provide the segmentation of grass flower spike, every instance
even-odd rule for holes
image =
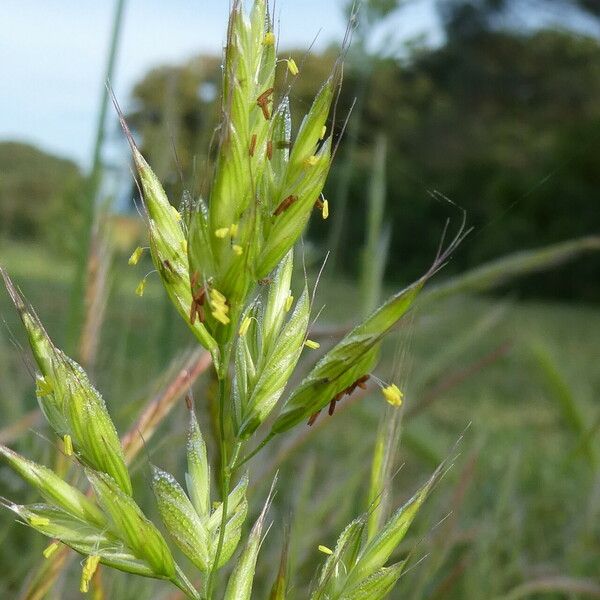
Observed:
[[[37,389],[42,393],[37,397],[40,407],[57,436],[64,440],[70,440],[68,444],[81,460],[92,467],[110,475],[126,494],[132,494],[131,484],[117,432],[107,411],[104,401],[80,366],[55,347],[42,325],[31,309],[27,307],[23,299],[6,273],[2,272],[8,290],[27,332],[31,348],[41,373]]]
[[[332,162],[337,123],[331,114],[341,80],[340,60],[336,62],[298,126],[294,129],[287,89],[281,87],[300,74],[294,58],[280,59],[276,78],[276,42],[267,0],[255,0],[246,12],[240,0],[233,0],[224,54],[221,120],[217,143],[210,154],[215,166],[204,197],[193,198],[187,191],[181,212],[170,202],[160,182],[136,146],[117,105],[122,127],[129,141],[143,202],[151,260],[171,303],[212,360],[214,376],[201,389],[202,427],[211,433],[205,440],[189,394],[187,401],[189,424],[184,445],[186,473],[176,473],[181,461],[167,461],[174,475],[157,464],[149,465],[149,485],[162,529],[149,518],[144,497],[137,501],[127,461],[133,459],[126,435],[126,455],[103,399],[81,367],[53,344],[44,327],[3,270],[4,282],[23,323],[37,365],[36,396],[61,452],[56,472],[0,445],[0,458],[41,495],[43,503],[25,504],[2,502],[19,520],[51,540],[45,551],[44,577],[57,577],[69,547],[84,557],[79,584],[82,593],[89,592],[100,564],[136,575],[170,582],[191,600],[248,600],[265,587],[256,585],[259,551],[268,530],[266,519],[274,494],[273,486],[249,534],[246,522],[249,512],[249,490],[260,489],[241,466],[277,436],[300,424],[313,424],[326,405],[333,416],[337,403],[360,388],[366,396],[371,390],[368,382],[378,362],[382,340],[409,311],[424,286],[462,238],[462,229],[423,277],[392,297],[319,356],[312,368],[304,366],[321,344],[308,338],[314,294],[309,293],[307,269],[299,285],[294,281],[294,253],[311,217],[319,210],[324,220],[331,215],[323,190]],[[413,498],[390,515],[382,509],[373,520],[373,507],[350,522],[340,534],[334,549],[318,544],[322,569],[312,580],[311,600],[376,600],[387,596],[404,570],[405,562],[390,560],[440,474],[439,470]],[[295,584],[289,571],[290,539],[285,535],[278,568],[270,568],[271,600],[284,600]],[[381,389],[389,405],[401,406],[403,394],[394,383]],[[162,398],[143,413],[138,424],[164,410]],[[194,576],[189,579],[177,562],[172,547],[182,554]],[[137,246],[127,262],[134,267],[142,260],[144,249]],[[173,436],[169,445],[148,453],[155,461],[180,438]],[[136,287],[136,294],[143,297],[147,275]],[[84,476],[92,489],[77,488]],[[177,378],[191,385],[187,371]]]

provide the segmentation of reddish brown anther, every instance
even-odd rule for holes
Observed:
[[[271,101],[271,97],[274,91],[274,88],[269,88],[258,97],[256,103],[261,108],[263,115],[266,120],[269,120],[270,118],[269,102]]]
[[[312,426],[316,421],[321,412],[320,410],[312,415],[311,416],[308,421],[308,426]]]
[[[359,378],[349,386],[334,396],[330,401],[328,411],[329,416],[333,416],[338,402],[346,395],[351,395],[358,386],[362,389],[366,389],[366,383],[370,378],[370,374],[365,374]],[[314,424],[321,412],[321,410],[311,415],[307,425],[311,426]]]
[[[273,152],[273,144],[271,140],[270,140],[268,141],[267,142],[266,151],[266,155],[269,161],[272,160]]]
[[[204,323],[205,319],[204,309],[203,306],[205,301],[206,293],[205,287],[203,285],[199,287],[199,273],[195,272],[191,278],[190,283],[192,295],[192,299],[189,318],[192,325],[194,324],[197,317],[200,323]]]
[[[268,285],[272,283],[273,283],[273,278],[267,277],[268,278],[259,279],[258,282],[259,285]]]
[[[328,412],[329,416],[331,416],[334,414],[336,406],[337,400],[336,398],[335,398],[330,401]]]
[[[250,146],[249,149],[249,153],[250,157],[253,157],[254,156],[255,146],[256,148],[257,135],[255,134],[253,134],[251,138]]]
[[[281,214],[286,210],[294,203],[298,200],[298,197],[294,195],[290,195],[283,200],[274,211],[273,216],[277,216]]]
[[[360,378],[356,383],[357,386],[364,390],[367,388],[366,383],[370,378],[370,374],[367,374]]]

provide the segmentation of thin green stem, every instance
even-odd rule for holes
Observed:
[[[276,434],[271,431],[265,438],[255,449],[245,456],[238,462],[234,462],[234,468],[237,469],[250,460],[261,450],[266,446],[268,442],[274,438]]]
[[[228,502],[232,475],[235,469],[234,465],[240,452],[241,442],[235,442],[230,461],[228,457],[228,452],[225,427],[225,406],[228,393],[229,381],[228,369],[230,352],[226,350],[223,354],[223,360],[219,375],[219,436],[220,458],[220,477],[222,504],[222,515],[218,541],[213,563],[207,579],[206,590],[206,600],[211,600],[214,590],[216,574],[224,543],[225,532],[228,516]]]
[[[216,573],[218,569],[218,562],[223,545],[225,529],[227,518],[229,488],[231,476],[231,473],[227,461],[227,450],[225,436],[224,412],[227,381],[227,362],[225,359],[219,374],[219,436],[220,458],[220,483],[222,499],[222,516],[218,543],[213,563],[208,576],[206,587],[206,596],[207,600],[211,600],[213,593]]]
[[[176,576],[171,580],[173,584],[179,588],[187,597],[193,600],[201,600],[201,597],[197,590],[193,586],[182,571],[179,566],[176,566]]]

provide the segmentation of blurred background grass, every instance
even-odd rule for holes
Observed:
[[[354,106],[327,191],[333,217],[325,222],[315,219],[303,247],[312,283],[327,249],[332,251],[316,300],[325,307],[315,327],[324,347],[378,299],[410,282],[431,264],[446,218],[455,226],[461,215],[446,198],[466,209],[473,231],[434,282],[439,285],[500,256],[599,233],[600,152],[600,8],[587,1],[441,0],[434,4],[438,38],[394,36],[397,25],[414,16],[419,1],[366,1],[348,60],[336,119],[329,125],[340,138],[349,107]],[[427,296],[387,345],[377,376],[401,384],[406,400],[399,435],[392,438],[397,473],[389,484],[395,505],[409,496],[443,458],[459,455],[436,489],[402,551],[417,545],[410,568],[394,598],[600,598],[600,482],[598,432],[600,425],[600,254],[587,252],[557,266],[546,258],[541,272],[506,278],[506,266],[461,292]],[[16,139],[0,141],[0,263],[17,281],[57,343],[87,365],[122,433],[130,427],[146,404],[174,378],[194,342],[167,302],[157,279],[150,274],[143,299],[133,294],[138,282],[152,268],[149,259],[127,268],[127,256],[144,237],[142,223],[133,205],[137,194],[128,172],[126,150],[114,139],[115,119],[99,118],[97,161],[64,159]],[[345,400],[333,418],[321,416],[315,429],[303,429],[279,441],[268,454],[250,464],[258,483],[252,491],[256,510],[277,468],[280,474],[272,529],[259,562],[260,576],[257,597],[267,597],[283,542],[282,522],[289,526],[295,597],[303,598],[320,557],[316,545],[332,545],[342,527],[367,506],[369,474],[377,426],[390,415],[374,392],[360,399]],[[194,196],[205,193],[212,135],[218,116],[220,57],[217,50],[175,64],[160,65],[143,75],[121,100],[144,152],[177,206],[187,190]],[[0,333],[0,440],[33,457],[53,461],[53,444],[37,416],[29,355],[18,346],[25,341],[7,295],[0,293],[0,313],[7,324]],[[27,597],[27,582],[38,569],[44,540],[16,524],[8,513],[0,514],[0,597]],[[185,408],[177,404],[135,463],[139,503],[156,515],[146,478],[149,459],[181,476],[184,435]],[[339,47],[333,42],[308,54],[304,48],[289,49],[302,73],[290,92],[293,108],[299,116],[334,61]],[[160,584],[138,580],[134,589],[113,573],[104,576],[107,598],[168,597]],[[210,431],[212,382],[203,374],[193,387],[206,431]],[[0,468],[0,496],[34,501],[34,496],[4,468]],[[59,580],[48,598],[76,598],[76,567]],[[116,9],[114,49],[118,51],[120,16]],[[306,371],[313,353],[298,370]]]

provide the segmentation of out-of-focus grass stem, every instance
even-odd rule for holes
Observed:
[[[110,97],[108,89],[104,83],[111,81],[114,73],[123,21],[123,16],[126,0],[117,0],[115,10],[106,68],[96,126],[96,132],[92,155],[92,166],[83,191],[82,213],[83,221],[80,237],[80,253],[78,257],[73,284],[71,289],[69,317],[67,332],[67,350],[73,353],[77,348],[84,318],[88,268],[88,262],[90,257],[93,234],[97,213],[97,198],[103,175],[102,155],[105,141],[105,125]]]

